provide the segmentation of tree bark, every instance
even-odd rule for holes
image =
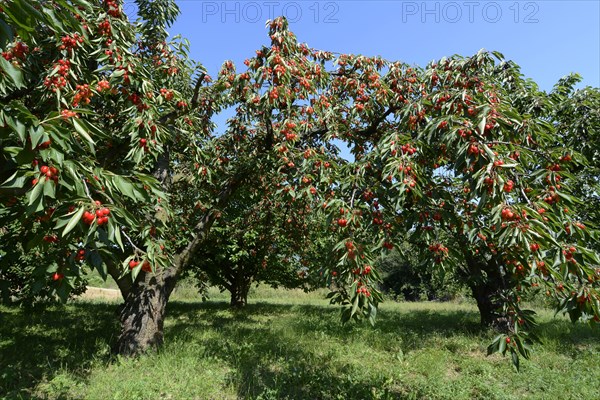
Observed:
[[[467,257],[467,264],[468,270],[467,283],[477,304],[480,315],[480,322],[482,326],[489,327],[502,332],[506,332],[509,327],[509,318],[503,310],[502,294],[507,288],[508,283],[505,277],[501,267],[496,260],[481,260],[471,257]]]
[[[480,315],[480,322],[482,326],[491,328],[503,332],[508,330],[509,322],[508,316],[502,311],[502,302],[499,297],[503,289],[487,282],[483,283],[479,282],[473,282],[469,284],[473,297],[475,298]]]
[[[141,272],[142,277],[138,278],[131,288],[120,311],[121,332],[114,349],[115,353],[127,356],[143,353],[149,350],[154,350],[163,344],[164,338],[163,330],[166,306],[175,284],[164,275]]]

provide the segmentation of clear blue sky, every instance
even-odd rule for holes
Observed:
[[[314,0],[284,1],[228,1],[176,0],[182,13],[169,33],[182,35],[191,41],[192,57],[205,65],[211,75],[215,75],[224,60],[230,59],[239,64],[263,44],[269,43],[264,21],[274,16],[286,15],[299,40],[315,48],[340,52],[380,55],[388,59],[423,65],[431,60],[454,54],[472,55],[482,48],[499,51],[522,66],[523,74],[537,81],[542,89],[550,89],[559,78],[571,72],[578,72],[583,76],[585,85],[600,86],[600,1],[411,1],[318,1]],[[126,0],[125,10],[130,15],[136,13],[131,0]]]

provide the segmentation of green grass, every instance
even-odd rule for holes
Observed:
[[[477,310],[468,303],[387,303],[382,306],[376,326],[350,324],[340,325],[338,311],[323,300],[323,293],[306,294],[296,291],[262,289],[252,291],[250,305],[244,311],[230,311],[226,295],[211,290],[211,302],[196,302],[194,289],[182,287],[169,307],[165,330],[166,342],[161,351],[134,359],[112,358],[109,350],[117,332],[116,313],[118,303],[79,302],[33,310],[0,307],[0,398],[89,399],[471,399],[598,399],[600,375],[600,330],[581,324],[574,325],[547,312],[541,314],[540,334],[546,345],[537,347],[532,360],[523,362],[520,374],[514,371],[508,359],[497,355],[486,358],[485,351],[493,333],[479,331]]]

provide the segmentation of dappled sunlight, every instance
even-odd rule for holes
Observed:
[[[116,339],[111,333],[116,329],[114,318],[118,306],[113,303],[78,301],[68,305],[34,309],[0,308],[3,323],[0,329],[0,394],[11,397],[76,398],[105,398],[113,393],[119,398],[156,398],[170,393],[173,398],[193,397],[198,392],[206,393],[209,398],[287,398],[358,399],[381,398],[505,398],[506,390],[527,397],[527,383],[508,389],[501,377],[515,374],[508,359],[497,355],[486,357],[486,347],[494,333],[480,329],[477,310],[472,304],[448,302],[384,303],[374,327],[366,323],[341,324],[338,308],[327,305],[319,293],[293,295],[286,304],[287,290],[255,292],[244,309],[231,309],[226,299],[203,302],[187,300],[169,302],[165,327],[165,345],[159,352],[128,360],[112,358],[108,350]],[[598,329],[582,324],[573,324],[548,312],[541,312],[539,332],[544,343],[529,362],[524,362],[522,373],[536,385],[554,394],[568,389],[573,397],[586,398],[587,386],[562,388],[557,384],[541,385],[560,370],[562,383],[575,373],[563,365],[588,365],[589,374],[577,377],[585,383],[600,375],[600,368],[590,364],[600,350]],[[304,305],[296,301],[304,295],[309,302]]]

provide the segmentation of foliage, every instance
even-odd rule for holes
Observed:
[[[436,300],[447,301],[455,298],[462,294],[462,288],[457,278],[452,276],[448,273],[443,276],[437,276],[432,273],[431,269],[424,265],[418,265],[419,260],[416,257],[404,256],[397,251],[393,251],[378,261],[377,266],[381,271],[382,279],[381,286],[383,292],[399,300],[415,301],[424,300]],[[409,247],[409,251],[414,254],[416,251]],[[402,253],[407,254],[406,250]]]
[[[315,279],[308,279],[309,269],[307,265],[313,265],[317,261],[315,247],[317,233],[319,228],[316,223],[307,224],[308,219],[294,214],[296,210],[277,204],[271,204],[263,195],[266,188],[261,185],[254,185],[237,191],[229,206],[222,210],[206,240],[207,244],[196,255],[189,273],[194,274],[201,289],[214,284],[231,293],[231,306],[245,306],[248,292],[252,283],[265,283],[273,287],[297,288],[302,287],[309,291]],[[300,213],[310,212],[306,209]]]
[[[169,261],[160,248],[161,244],[147,220],[150,215],[159,223],[166,197],[157,179],[151,175],[157,157],[174,139],[166,125],[185,126],[193,120],[157,121],[164,115],[175,117],[179,113],[182,88],[166,89],[161,86],[180,82],[174,75],[180,74],[189,79],[187,65],[173,55],[177,50],[164,52],[164,58],[153,58],[154,68],[150,71],[146,57],[156,50],[145,47],[143,40],[136,44],[136,33],[123,14],[118,2],[106,1],[101,7],[82,1],[75,6],[63,1],[59,6],[41,1],[35,8],[24,1],[3,4],[3,19],[10,21],[16,37],[6,48],[1,60],[3,69],[0,91],[3,96],[1,141],[3,150],[1,159],[3,208],[1,214],[2,221],[19,221],[13,226],[13,238],[23,241],[24,250],[44,252],[61,278],[53,282],[53,288],[63,294],[68,292],[60,288],[72,286],[81,276],[83,267],[96,268],[106,277],[108,258],[113,264],[126,266],[130,259],[147,260],[154,265],[165,265]],[[141,262],[134,275],[143,267]],[[188,132],[180,128],[179,135]]]
[[[276,208],[289,209],[296,220],[292,227],[308,225],[316,208],[327,214],[328,261],[319,271],[333,289],[329,300],[342,305],[342,320],[367,318],[373,324],[382,295],[376,287],[381,277],[375,261],[406,239],[439,269],[462,273],[475,283],[491,285],[508,330],[490,350],[528,356],[534,314],[520,306],[521,293],[544,287],[572,320],[600,321],[598,289],[600,256],[587,246],[599,239],[596,229],[585,222],[573,190],[587,161],[568,140],[580,121],[563,118],[569,108],[553,111],[578,101],[554,102],[521,76],[518,66],[496,53],[481,52],[471,57],[452,56],[421,68],[376,57],[319,51],[297,41],[284,17],[268,22],[270,43],[246,60],[240,72],[227,60],[214,82],[188,56],[186,41],[164,42],[167,27],[178,13],[174,1],[137,0],[141,18],[137,25],[128,22],[117,0],[58,2],[12,0],[1,2],[4,51],[0,66],[1,222],[16,221],[9,237],[20,238],[24,251],[46,253],[52,257],[35,268],[48,271],[48,263],[59,274],[51,287],[65,295],[89,267],[116,278],[127,299],[122,315],[124,348],[135,350],[162,343],[162,332],[147,335],[147,325],[126,326],[140,313],[160,331],[164,308],[178,278],[193,264],[194,257],[210,245],[209,234],[218,217],[232,210],[248,184],[261,189],[251,194],[252,204],[264,204],[263,213]],[[236,111],[224,131],[213,135],[210,117],[229,106]],[[352,161],[338,156],[342,145],[351,149]],[[150,308],[144,298],[160,300]],[[574,129],[559,129],[561,121]]]

